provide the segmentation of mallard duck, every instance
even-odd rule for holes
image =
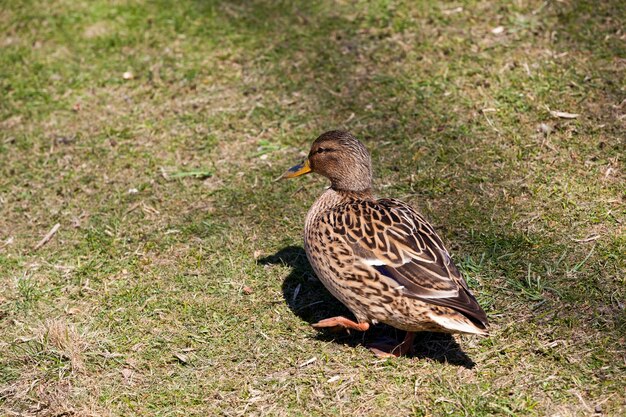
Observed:
[[[326,288],[354,314],[356,321],[341,316],[324,319],[312,325],[316,328],[337,327],[365,331],[373,324],[383,323],[407,332],[402,343],[384,347],[375,344],[369,347],[380,357],[405,355],[410,352],[417,331],[425,331],[487,335],[488,320],[432,226],[412,207],[396,199],[377,199],[372,192],[372,178],[371,157],[365,146],[350,133],[343,131],[328,131],[315,140],[305,161],[289,169],[279,178],[293,178],[312,172],[322,175],[330,180],[331,185],[315,202],[306,215],[304,234],[304,246],[307,257],[315,273]]]

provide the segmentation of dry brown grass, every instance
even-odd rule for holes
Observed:
[[[87,356],[102,354],[95,350],[97,339],[94,334],[79,331],[76,326],[65,319],[48,319],[36,329],[25,329],[21,336],[16,339],[6,351],[12,361],[21,364],[19,377],[0,392],[4,405],[3,410],[10,415],[35,416],[57,416],[64,415],[87,416],[105,416],[111,414],[97,402],[98,387],[92,372],[84,366]]]

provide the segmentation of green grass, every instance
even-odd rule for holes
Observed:
[[[268,1],[90,2],[1,1],[0,27],[0,414],[17,415],[554,415],[626,414],[625,199],[626,76],[624,71],[626,8],[623,2],[471,1],[439,5],[428,2],[355,1],[273,2]],[[401,198],[415,206],[436,225],[492,322],[491,338],[421,334],[414,357],[380,362],[361,343],[379,333],[396,334],[384,327],[364,335],[318,334],[308,323],[344,310],[314,279],[301,247],[304,214],[326,183],[315,177],[276,183],[272,180],[299,159],[316,136],[332,128],[350,129],[372,150],[378,195]],[[57,222],[62,227],[44,247],[32,249]],[[550,110],[580,114],[575,120],[554,118]]]

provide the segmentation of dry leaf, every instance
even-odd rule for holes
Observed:
[[[122,375],[124,379],[125,384],[130,384],[133,373],[132,369],[124,368],[121,371]]]
[[[547,135],[551,133],[552,131],[552,127],[545,123],[541,123],[538,127],[537,130],[545,135]]]
[[[141,350],[145,345],[144,343],[140,342],[131,347],[131,350],[136,352]]]
[[[243,293],[247,295],[253,294],[252,293],[253,291],[251,287],[244,285],[242,289]]]
[[[172,355],[174,355],[174,357],[178,359],[181,363],[186,364],[190,361],[189,360],[188,356],[182,353],[176,352]]]
[[[442,13],[445,15],[450,15],[458,13],[460,13],[463,11],[463,7],[460,6],[455,8],[450,9],[446,9],[442,10]]]
[[[492,29],[491,32],[496,35],[503,33],[505,29],[503,26],[499,26]]]

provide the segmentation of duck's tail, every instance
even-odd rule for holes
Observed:
[[[481,322],[471,320],[467,317],[461,314],[453,315],[446,315],[430,314],[430,319],[445,329],[453,333],[462,333],[475,334],[484,336],[488,336],[489,334],[487,327]]]

